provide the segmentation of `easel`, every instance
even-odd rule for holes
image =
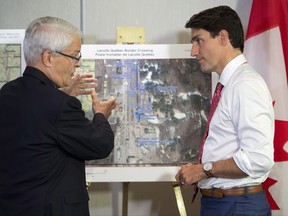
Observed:
[[[117,27],[117,44],[144,44],[145,38],[144,28],[142,27]],[[174,191],[180,216],[187,216],[187,215],[183,198],[180,186],[177,182],[172,182],[172,184]],[[122,207],[122,216],[128,216],[128,198],[129,186],[129,182],[123,182]]]

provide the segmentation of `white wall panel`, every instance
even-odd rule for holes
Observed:
[[[31,21],[37,18],[44,16],[56,16],[64,19],[70,22],[76,26],[76,27],[80,28],[80,0],[0,0],[0,29],[25,29]]]
[[[140,26],[145,28],[145,44],[162,44],[185,43],[190,43],[190,31],[185,29],[184,26],[187,20],[195,13],[207,8],[225,4],[235,9],[239,14],[245,28],[246,28],[249,17],[252,0],[178,0],[123,0],[119,1],[115,0],[83,0],[84,4],[84,11],[83,16],[86,21],[84,25],[85,43],[112,44],[116,44],[116,30],[117,26]]]

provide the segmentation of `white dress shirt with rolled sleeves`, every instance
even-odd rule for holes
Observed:
[[[249,176],[240,179],[218,178],[214,177],[200,181],[197,185],[201,188],[221,188],[225,189],[235,187],[240,187],[259,184],[266,180],[274,163],[274,150],[273,146],[274,130],[274,112],[270,93],[263,78],[252,68],[247,63],[243,53],[228,63],[220,75],[220,81],[224,86],[218,106],[210,122],[209,133],[204,146],[202,162],[224,160],[232,157],[240,169]]]

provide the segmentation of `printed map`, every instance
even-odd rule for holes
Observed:
[[[21,74],[21,44],[0,44],[0,88],[7,82],[16,78],[20,76]]]
[[[211,94],[211,75],[200,72],[196,60],[190,58],[186,59],[144,59],[83,59],[82,65],[77,71],[81,73],[93,73],[98,80],[98,86],[96,90],[99,98],[104,100],[116,95],[119,105],[113,112],[109,119],[115,134],[115,147],[109,158],[102,160],[95,160],[85,162],[90,165],[177,165],[187,162],[196,162],[201,139],[207,119],[210,106]],[[92,120],[91,100],[89,96],[79,97],[87,117]]]

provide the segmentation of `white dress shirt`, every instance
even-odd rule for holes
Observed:
[[[210,123],[209,133],[205,143],[203,151],[202,162],[224,160],[232,157],[238,166],[248,177],[238,179],[220,178],[214,177],[200,181],[197,185],[201,188],[221,188],[225,189],[235,187],[239,187],[259,184],[265,181],[274,163],[274,150],[273,146],[274,130],[274,112],[270,93],[263,78],[252,68],[247,63],[243,53],[228,63],[225,67],[220,76],[220,82],[224,85],[219,103]]]

